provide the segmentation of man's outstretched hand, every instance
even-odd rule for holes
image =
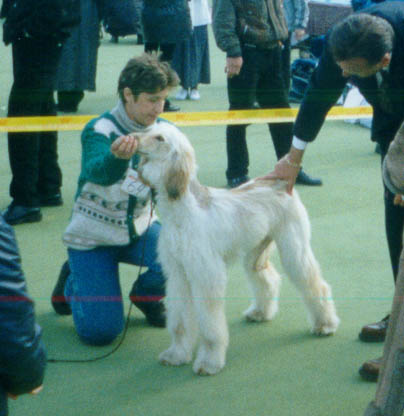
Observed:
[[[279,179],[287,181],[287,193],[292,194],[294,184],[295,184],[297,176],[300,170],[304,151],[296,149],[292,147],[289,153],[287,154],[277,162],[273,171],[261,178],[262,179],[272,179],[270,180]]]

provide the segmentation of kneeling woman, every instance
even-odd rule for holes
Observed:
[[[166,123],[157,117],[162,113],[165,101],[171,89],[177,86],[179,81],[177,75],[166,62],[160,62],[156,56],[145,54],[140,57],[131,59],[120,74],[118,85],[119,101],[115,108],[87,124],[82,133],[82,164],[72,216],[62,239],[68,248],[68,261],[63,267],[52,295],[52,305],[58,314],[72,314],[78,335],[86,343],[97,345],[108,344],[116,338],[124,328],[124,314],[118,267],[121,262],[147,267],[147,271],[141,274],[135,282],[130,293],[131,300],[144,313],[150,325],[165,326],[164,308],[161,300],[164,295],[164,278],[160,265],[157,261],[157,244],[160,228],[160,224],[151,209],[152,190],[138,180],[136,169],[139,157],[136,153],[136,141],[129,133],[147,131],[156,123]]]

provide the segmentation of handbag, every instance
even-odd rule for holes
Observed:
[[[130,241],[127,216],[129,204],[131,203],[131,198],[136,199],[122,190],[121,187],[123,179],[110,186],[103,186],[90,182],[85,183],[74,203],[73,210],[70,222],[67,227],[63,236],[63,242],[69,247],[82,250],[94,248],[100,246],[128,245]]]

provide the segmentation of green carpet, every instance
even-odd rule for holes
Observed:
[[[369,130],[342,122],[327,122],[317,140],[306,152],[304,164],[306,171],[323,179],[324,186],[317,188],[297,187],[311,217],[314,251],[321,265],[325,279],[331,284],[341,324],[336,336],[321,339],[310,335],[304,307],[294,287],[286,278],[282,286],[279,315],[269,324],[247,324],[240,316],[251,300],[239,263],[230,269],[226,304],[230,335],[226,369],[216,376],[205,378],[194,376],[190,366],[170,368],[160,366],[156,356],[170,344],[167,330],[148,327],[139,311],[133,312],[125,341],[117,352],[105,360],[84,364],[48,364],[43,393],[35,397],[24,396],[10,403],[11,415],[32,416],[252,416],[360,416],[374,395],[376,385],[360,381],[357,371],[364,360],[377,357],[382,353],[382,344],[368,345],[358,342],[357,335],[362,325],[382,318],[390,309],[393,284],[384,232],[379,156],[374,153],[374,144],[369,141]],[[64,207],[43,209],[43,222],[17,226],[16,230],[29,290],[36,303],[37,318],[43,329],[45,343],[51,358],[91,358],[109,351],[113,346],[98,348],[81,345],[74,331],[71,317],[60,317],[53,312],[49,299],[56,278],[67,253],[60,238],[69,218],[80,164],[79,133],[75,132],[60,133],[60,163],[64,174],[63,195]],[[116,82],[120,70],[129,58],[142,52],[142,47],[135,44],[135,37],[128,37],[115,44],[110,43],[108,34],[100,46],[96,93],[88,93],[80,106],[80,114],[98,114],[112,107],[116,101]],[[184,128],[195,146],[201,183],[219,187],[225,186],[226,155],[223,126]],[[212,84],[200,87],[201,102],[180,102],[182,111],[227,110],[226,83],[224,69],[225,56],[210,37]],[[255,125],[248,128],[251,176],[263,175],[271,169],[276,161],[266,125]],[[8,194],[10,175],[8,162],[6,134],[0,133],[0,209],[5,208],[10,201]],[[11,83],[11,49],[1,45],[0,52],[2,60],[0,98],[0,117],[4,117]],[[127,293],[137,274],[137,268],[122,266],[121,271],[122,292]],[[275,252],[275,263],[279,265]]]

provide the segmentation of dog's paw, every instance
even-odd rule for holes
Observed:
[[[187,353],[176,348],[171,347],[165,351],[162,352],[159,356],[159,362],[164,365],[177,366],[179,366],[190,363],[192,358],[191,354],[187,354]]]
[[[193,370],[195,374],[202,376],[207,376],[214,375],[216,374],[222,370],[224,366],[224,362],[222,363],[214,360],[212,361],[205,359],[203,360],[195,360],[193,367]]]
[[[205,346],[201,345],[198,351],[197,356],[194,362],[193,366],[193,370],[197,375],[206,376],[210,375],[214,375],[221,371],[225,365],[225,348],[224,346],[212,349]]]
[[[248,322],[263,322],[271,320],[276,315],[278,308],[277,309],[277,304],[273,304],[269,309],[268,307],[266,311],[259,309],[253,304],[245,311],[243,315]]]
[[[339,325],[340,321],[338,317],[334,315],[334,317],[326,322],[316,322],[316,323],[313,327],[311,332],[316,335],[321,336],[327,336],[331,335],[335,333]]]

